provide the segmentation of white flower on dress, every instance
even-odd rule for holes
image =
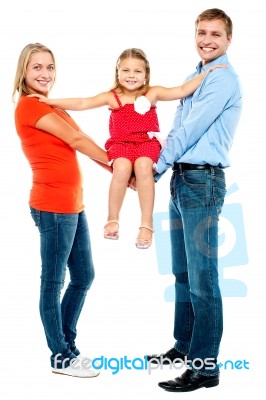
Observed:
[[[143,115],[144,114],[149,111],[151,107],[151,103],[150,102],[146,97],[147,96],[141,96],[137,98],[134,103],[134,110],[138,113]]]
[[[148,135],[151,140],[154,137],[158,140],[161,146],[161,150],[162,149],[165,147],[166,139],[162,134],[161,132],[155,132],[149,131],[151,132],[147,132]]]

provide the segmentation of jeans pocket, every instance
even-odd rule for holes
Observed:
[[[30,210],[31,216],[36,226],[40,229],[40,211],[35,209],[32,207],[30,207]]]
[[[176,173],[174,172],[171,177],[170,182],[170,194],[173,199],[177,198],[176,197],[175,182],[175,177]]]
[[[202,188],[206,187],[206,186],[208,179],[208,171],[204,170],[184,170],[182,176],[183,181],[188,187],[192,187],[198,188],[196,187]]]
[[[221,213],[224,202],[224,200],[226,193],[226,186],[224,172],[220,171],[219,175],[218,172],[213,180],[213,201],[217,211],[218,215]]]
[[[224,199],[226,194],[226,190],[218,187],[214,186],[213,191],[213,200],[217,210],[218,215],[221,213],[224,202]]]

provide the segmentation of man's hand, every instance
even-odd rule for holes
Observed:
[[[49,104],[49,100],[46,96],[42,95],[35,93],[37,94],[31,94],[26,97],[35,97],[39,98],[40,103],[41,102],[45,102],[43,103]]]
[[[134,173],[133,173],[130,178],[128,183],[128,187],[135,191],[137,191],[137,186],[136,177]]]

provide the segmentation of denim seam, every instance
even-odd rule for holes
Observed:
[[[218,351],[218,343],[217,339],[218,331],[218,327],[217,318],[218,318],[216,294],[214,291],[214,283],[212,277],[212,273],[211,269],[212,267],[210,264],[210,260],[212,259],[211,254],[210,247],[211,249],[210,242],[210,231],[212,224],[212,216],[211,209],[211,205],[209,209],[208,226],[208,271],[212,292],[212,296],[214,304],[213,303],[214,311],[214,319],[213,336],[212,351],[212,355],[217,355]],[[213,192],[213,184],[212,182],[212,194]],[[215,203],[214,205],[215,209],[217,210]]]
[[[58,256],[57,258],[58,250],[58,215],[56,214],[54,214],[55,225],[56,235],[56,240],[55,244],[56,248],[55,255],[55,259],[54,278],[54,283],[56,279],[56,274],[58,266]],[[58,342],[59,344],[60,342],[60,336],[59,334],[60,330],[59,326],[59,322],[56,317],[56,311],[55,313],[56,308],[56,304],[54,302],[53,307],[53,315],[57,331],[56,334],[57,334]],[[56,301],[55,290],[55,285],[53,285],[53,297],[54,301]]]

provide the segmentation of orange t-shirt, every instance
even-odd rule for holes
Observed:
[[[40,99],[23,96],[20,100],[16,108],[15,117],[16,130],[20,138],[23,151],[31,167],[33,175],[33,179],[29,203],[32,207],[41,211],[60,213],[79,213],[84,209],[83,202],[82,178],[77,158],[76,151],[63,141],[55,136],[35,127],[36,122],[42,117],[50,113],[55,113],[65,120],[73,129],[79,130],[79,128],[70,116],[61,110],[52,107],[46,104],[39,102]]]

